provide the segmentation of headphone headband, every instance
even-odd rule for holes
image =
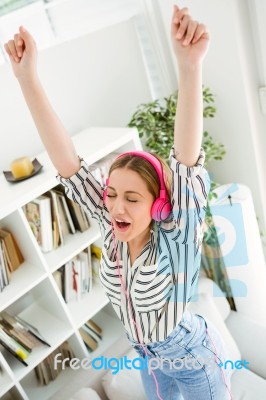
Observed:
[[[163,168],[161,163],[156,157],[151,154],[144,151],[128,151],[119,155],[115,160],[116,160],[123,157],[127,155],[131,155],[141,157],[147,161],[152,165],[156,172],[158,176],[160,183],[160,197],[167,198],[168,198],[167,191],[165,183],[163,176]],[[164,191],[164,194],[161,192]]]

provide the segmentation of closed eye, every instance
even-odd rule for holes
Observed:
[[[128,198],[127,200],[130,202],[134,203],[139,202],[137,200],[133,200]],[[110,198],[115,198],[116,196],[117,195],[113,195],[107,194],[107,197]]]

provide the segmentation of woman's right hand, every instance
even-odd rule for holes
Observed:
[[[19,29],[19,33],[16,33],[13,40],[9,40],[4,46],[10,60],[14,74],[18,80],[23,79],[29,80],[34,79],[37,75],[37,47],[35,42],[33,38],[30,34],[22,25]]]

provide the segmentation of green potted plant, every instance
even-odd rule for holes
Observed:
[[[169,153],[174,141],[174,128],[176,108],[176,103],[178,99],[178,90],[168,97],[139,105],[136,111],[133,115],[128,125],[130,127],[137,127],[141,139],[144,140],[144,146],[147,150],[159,155],[168,161]],[[201,268],[203,268],[207,276],[214,280],[225,294],[229,302],[231,308],[235,309],[234,301],[232,295],[230,286],[220,249],[218,238],[211,212],[210,205],[210,201],[217,196],[214,190],[219,184],[211,179],[211,184],[210,191],[208,196],[202,247],[202,252],[204,255],[201,260]],[[203,147],[206,155],[205,160],[205,168],[211,160],[222,160],[226,153],[224,145],[220,143],[215,143],[213,139],[207,131],[203,131]],[[203,118],[214,118],[216,111],[214,104],[214,97],[209,88],[203,86]]]

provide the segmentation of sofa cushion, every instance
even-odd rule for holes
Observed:
[[[237,343],[241,353],[243,359],[247,360],[250,364],[250,369],[256,374],[266,379],[266,347],[265,343],[266,333],[266,325],[262,324],[261,323],[246,316],[241,313],[234,311],[232,311],[229,317],[225,321],[228,328],[230,332],[233,336]],[[265,394],[265,400],[266,398],[266,392]]]
[[[146,400],[146,398],[142,384],[140,372],[139,370],[133,368],[131,369],[124,369],[120,370],[117,374],[112,374],[112,370],[103,376],[102,381],[102,385],[107,396],[111,400]],[[139,357],[135,350],[132,349],[126,354],[128,359],[133,359]]]
[[[93,390],[94,389],[87,387],[83,387],[85,388],[82,388],[77,392],[70,398],[67,400],[89,400],[87,399],[94,400],[101,400],[101,399],[97,393],[97,392]]]
[[[249,370],[243,368],[243,369],[235,371],[232,376],[231,381],[231,389],[234,400],[261,400],[265,399],[266,389],[266,380],[260,377]]]
[[[200,275],[198,282],[197,293],[199,294],[203,293],[204,294],[208,294],[212,297],[215,304],[215,305],[219,311],[220,314],[224,321],[228,316],[229,316],[231,311],[230,306],[225,296],[225,295],[216,283],[212,280],[204,275],[202,271],[201,270]],[[197,301],[197,298],[194,299]]]

